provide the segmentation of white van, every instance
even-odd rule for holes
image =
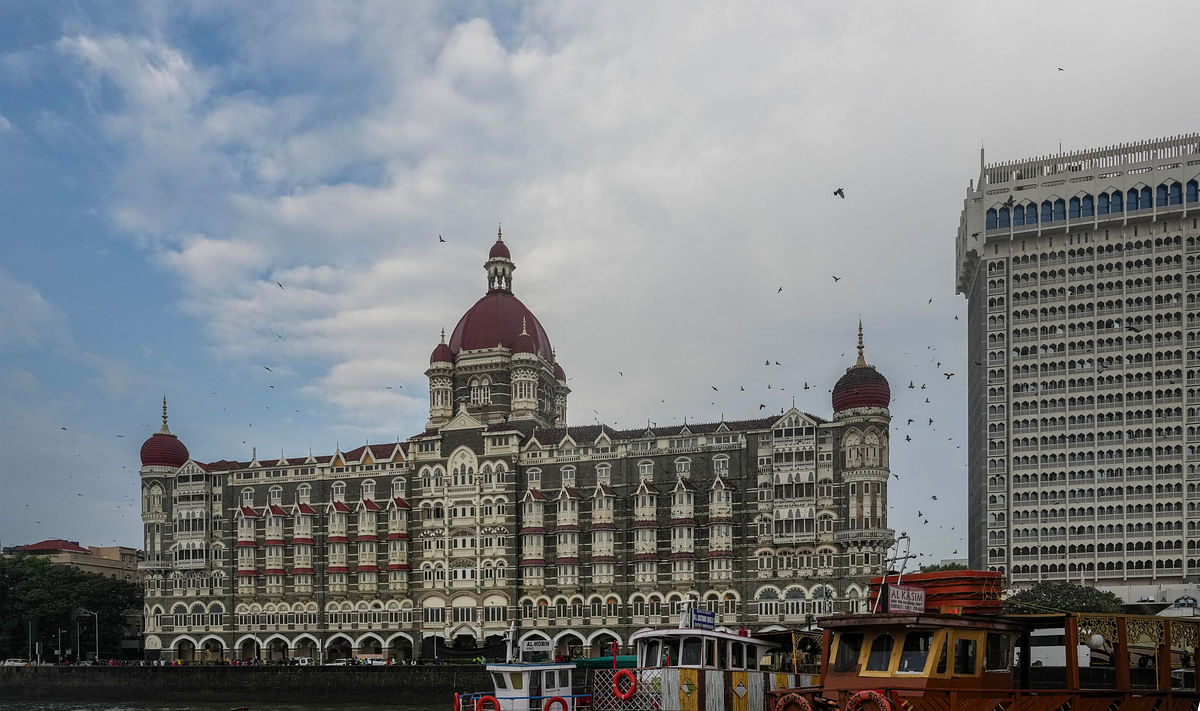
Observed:
[[[314,666],[315,664],[313,658],[309,657],[300,657],[294,659],[294,664],[301,666]]]

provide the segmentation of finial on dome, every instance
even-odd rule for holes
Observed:
[[[440,341],[443,345],[445,342],[445,330],[443,327],[441,330],[441,339]]]
[[[525,336],[529,336],[527,329],[527,317],[522,316],[522,332],[518,335]]]
[[[867,363],[864,357],[864,351],[863,330],[861,318],[860,317],[858,327],[858,346],[857,344],[858,355],[856,363],[856,367],[866,367]]]
[[[499,222],[498,225],[497,238],[497,242],[502,242],[502,226]]]
[[[167,402],[164,394],[162,405],[162,424],[160,432],[168,434],[170,433],[167,422],[168,418],[167,413]]]

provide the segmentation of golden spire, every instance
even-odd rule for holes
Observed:
[[[860,317],[858,327],[858,346],[857,344],[858,355],[856,363],[856,367],[866,367],[867,363],[864,357],[864,353],[863,330],[861,318]]]

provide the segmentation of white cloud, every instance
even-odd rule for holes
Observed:
[[[70,341],[65,318],[61,311],[46,300],[37,288],[0,267],[0,303],[5,304],[0,310],[0,332],[6,335],[0,341],[0,345],[19,345],[29,347],[60,346]]]
[[[819,415],[829,415],[828,389],[852,359],[857,317],[866,323],[869,356],[896,386],[896,418],[938,421],[892,449],[900,475],[961,493],[964,397],[959,383],[944,383],[935,362],[963,363],[963,301],[952,293],[953,228],[982,137],[998,158],[1040,153],[1064,138],[1067,148],[1179,132],[1179,117],[1200,113],[1200,97],[1178,96],[1173,112],[1154,114],[1118,108],[1095,114],[1086,67],[1104,66],[1104,83],[1123,87],[1125,106],[1156,105],[1165,86],[1134,63],[1112,63],[1104,48],[1129,41],[1119,22],[1065,38],[1053,30],[1080,19],[1075,8],[1038,5],[1010,7],[1022,35],[1020,46],[979,40],[997,22],[992,6],[872,3],[850,6],[535,3],[518,7],[519,16],[449,22],[430,7],[367,3],[193,5],[173,21],[218,27],[231,56],[197,58],[160,38],[80,33],[60,40],[57,50],[85,68],[83,87],[122,159],[114,175],[112,217],[179,279],[184,308],[203,323],[214,354],[224,362],[272,363],[341,416],[347,429],[412,432],[424,421],[423,371],[440,327],[448,328],[485,288],[480,262],[501,220],[518,264],[515,289],[548,328],[573,385],[573,422],[602,418],[628,427],[653,420],[747,418],[795,403]],[[1192,22],[1162,27],[1161,45],[1189,46]],[[901,387],[911,378],[929,383],[929,406]],[[122,101],[106,102],[101,87],[114,87]]]
[[[13,125],[10,120],[6,118],[3,114],[0,114],[0,132],[5,132],[9,131],[13,129]]]

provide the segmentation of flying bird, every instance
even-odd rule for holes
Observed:
[[[803,385],[803,389],[806,390],[810,389],[810,388],[809,384],[805,381]]]
[[[916,387],[915,386],[914,382],[910,380],[910,382],[908,386],[908,389],[913,389]]]
[[[1060,66],[1061,67],[1057,67],[1057,70],[1061,72],[1064,71],[1064,68]]]
[[[272,369],[266,366],[263,366],[265,370],[266,370],[269,372],[273,372]]]
[[[841,277],[835,275],[831,275],[832,278],[835,283],[839,281],[840,281]]]
[[[715,386],[709,386],[711,387],[713,391],[718,391],[718,388]]]
[[[783,289],[783,288],[781,285],[778,289],[777,293],[781,293]]]
[[[279,281],[276,282],[280,289],[283,290],[284,288],[284,287],[281,282],[277,282]]]
[[[760,402],[759,409],[761,410],[765,408],[765,404],[761,404]]]
[[[440,233],[438,237],[439,243],[445,243],[446,241]]]
[[[622,371],[618,371],[618,375],[623,377],[623,373]]]
[[[908,418],[907,420],[907,424],[909,425],[913,424],[914,421],[913,418]]]
[[[905,441],[907,442],[911,442],[911,436],[907,435],[906,434]]]
[[[955,374],[951,372],[942,373],[946,376],[947,381],[948,380],[954,376]]]
[[[928,426],[930,426],[934,423],[934,419],[933,418],[929,418],[928,421]]]
[[[931,500],[935,501],[939,499],[938,498],[936,495],[932,495],[931,498]]]
[[[926,303],[931,304],[932,302],[932,298],[929,298],[928,302]]]
[[[839,187],[832,193],[836,196],[842,199],[845,199],[845,194],[843,188]]]
[[[64,426],[59,428],[63,431],[67,431],[68,429],[68,428]]]

